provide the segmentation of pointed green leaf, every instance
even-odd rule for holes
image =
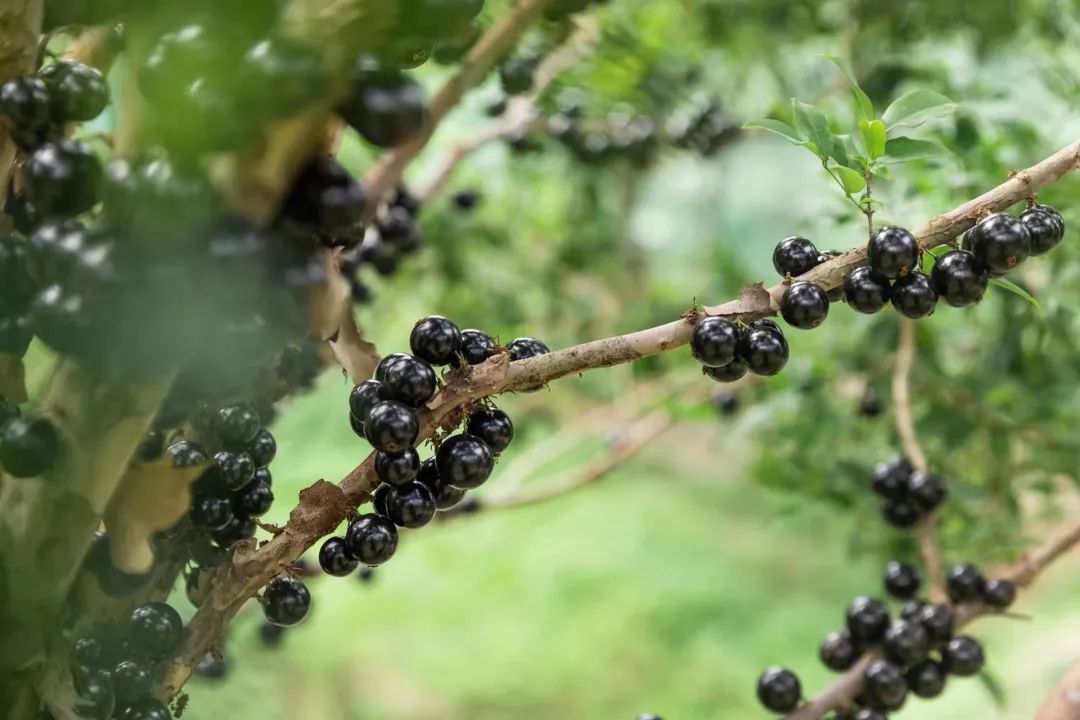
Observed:
[[[839,176],[844,189],[850,194],[861,192],[866,186],[865,178],[862,174],[852,169],[838,165],[835,170]]]
[[[901,127],[915,127],[924,123],[932,117],[943,117],[955,111],[958,106],[940,93],[924,89],[919,89],[903,95],[891,104],[885,111],[882,118],[886,126],[890,129]]]
[[[938,141],[911,138],[902,136],[890,139],[885,143],[885,150],[883,162],[890,163],[905,162],[914,160],[946,156],[950,154],[949,150]]]
[[[807,140],[797,130],[783,121],[765,118],[761,120],[750,122],[743,125],[744,129],[762,129],[782,137],[796,144],[802,145]]]
[[[827,119],[823,112],[814,106],[792,99],[792,108],[796,129],[817,148],[820,157],[831,157],[833,153],[834,140],[828,125]]]
[[[883,122],[877,119],[869,121],[865,120],[861,120],[859,124],[863,142],[866,148],[869,158],[873,160],[878,158],[885,154],[886,150],[886,129]]]
[[[834,55],[828,54],[822,56],[833,62],[839,70],[843,73],[850,83],[855,100],[859,110],[860,119],[868,121],[873,120],[875,116],[874,109],[872,102],[859,85],[851,69],[848,65],[846,61]]]
[[[999,679],[996,675],[983,668],[979,675],[979,680],[990,696],[993,702],[998,709],[1003,709],[1006,704],[1006,696],[1004,687]]]
[[[1012,282],[1004,278],[991,278],[990,284],[1008,291],[1015,294],[1031,303],[1032,305],[1041,310],[1041,306],[1037,299],[1024,289]]]

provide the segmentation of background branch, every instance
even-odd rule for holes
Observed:
[[[1035,720],[1080,720],[1080,662],[1077,662],[1066,674],[1061,681],[1053,690],[1036,715]]]

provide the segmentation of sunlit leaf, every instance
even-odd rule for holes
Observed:
[[[891,104],[884,113],[882,119],[889,130],[901,127],[915,127],[924,123],[931,118],[948,116],[959,107],[948,98],[936,92],[924,89],[919,89],[903,95]]]
[[[797,130],[783,121],[765,118],[765,119],[749,122],[743,125],[743,129],[761,129],[780,136],[795,144],[803,145],[807,139],[800,135]]]
[[[883,162],[890,163],[906,162],[915,160],[946,156],[950,154],[949,150],[939,142],[933,140],[917,139],[903,136],[889,139],[885,144],[885,150]]]
[[[839,70],[843,73],[850,83],[855,100],[859,110],[860,119],[866,121],[873,120],[875,115],[872,101],[859,85],[852,71],[846,61],[834,55],[828,54],[822,56],[833,62]]]
[[[993,285],[1008,291],[1026,300],[1040,310],[1041,306],[1036,298],[1023,288],[1004,278],[992,278],[989,282]]]
[[[840,166],[835,169],[840,178],[842,184],[847,192],[850,194],[861,192],[866,186],[865,178],[863,174],[849,168]]]

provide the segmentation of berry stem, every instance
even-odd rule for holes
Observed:
[[[862,204],[862,210],[865,215],[867,220],[868,238],[872,239],[874,237],[873,218],[874,213],[872,201],[872,174],[868,169],[864,174],[866,186],[864,198]]]

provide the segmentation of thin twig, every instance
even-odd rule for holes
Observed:
[[[872,186],[872,180],[873,176],[870,171],[865,171],[864,176],[866,186],[865,191],[865,197],[862,202],[863,206],[862,210],[867,220],[868,238],[872,239],[874,235],[873,224]]]

